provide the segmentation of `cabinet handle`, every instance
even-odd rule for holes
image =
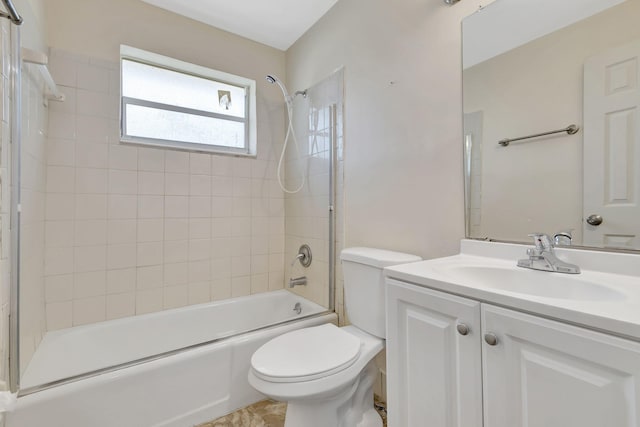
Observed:
[[[493,333],[488,333],[484,335],[484,338],[486,343],[491,346],[494,346],[498,344],[498,340],[497,336]]]
[[[463,323],[458,323],[460,324],[457,324],[456,328],[459,334],[465,336],[469,334],[470,330],[470,329],[467,325]]]

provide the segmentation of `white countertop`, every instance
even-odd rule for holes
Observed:
[[[384,270],[387,277],[497,305],[515,309],[611,333],[640,341],[640,255],[567,249],[557,249],[557,256],[565,261],[577,264],[582,268],[581,274],[573,275],[516,268],[517,259],[526,258],[525,250],[531,246],[523,245],[462,240],[460,255],[389,267]],[[581,282],[587,282],[605,285],[614,297],[608,298],[573,299],[567,296],[560,298],[545,297],[509,291],[508,286],[497,289],[474,280],[463,280],[455,275],[447,273],[457,266],[492,267],[500,269],[517,269],[517,274],[525,274],[528,279],[555,280],[553,276],[562,275],[561,280]]]

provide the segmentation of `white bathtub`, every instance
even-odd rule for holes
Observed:
[[[247,376],[251,356],[256,349],[270,339],[287,331],[334,321],[335,314],[324,314],[324,308],[287,291],[273,292],[67,329],[48,333],[37,350],[21,381],[21,390],[30,391],[66,378],[79,376],[76,381],[67,382],[19,397],[17,408],[7,416],[7,427],[25,427],[45,425],[71,427],[144,427],[149,426],[186,427],[210,420],[263,398],[248,385]],[[298,301],[303,311],[298,315],[293,309]],[[86,372],[97,372],[88,378]],[[120,365],[120,369],[108,369]]]

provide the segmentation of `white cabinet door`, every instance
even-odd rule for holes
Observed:
[[[640,427],[640,343],[630,341],[545,319],[483,304],[482,309],[483,334],[494,333],[498,343],[492,346],[483,339],[484,407],[484,427]]]
[[[387,387],[388,427],[482,427],[482,409],[480,304],[474,301],[388,279],[387,284]],[[466,325],[468,332],[465,336],[457,330],[458,325]]]

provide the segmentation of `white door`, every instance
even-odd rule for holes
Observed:
[[[483,304],[482,309],[483,334],[495,334],[497,341],[494,346],[483,341],[484,405],[485,427],[640,427],[640,343],[630,341],[545,319]]]
[[[482,413],[480,306],[478,302],[388,279],[387,288],[387,387],[388,427],[482,427]]]
[[[633,248],[640,249],[640,40],[607,51],[586,61],[584,71],[584,213],[583,224],[584,244],[590,246]],[[586,220],[591,214],[603,217],[601,225],[590,225]]]

